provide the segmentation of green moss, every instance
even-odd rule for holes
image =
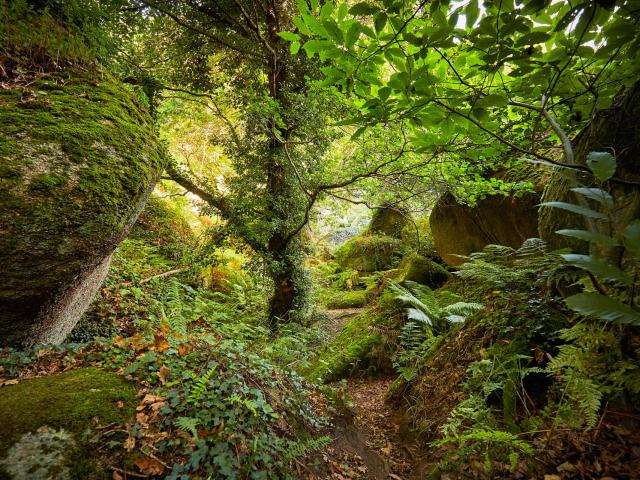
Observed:
[[[29,191],[46,194],[51,194],[55,193],[55,190],[65,186],[68,182],[68,177],[61,175],[38,175],[32,179],[29,185]]]
[[[365,368],[369,366],[373,366],[369,355],[372,350],[382,342],[382,336],[368,328],[375,322],[375,315],[371,310],[354,318],[348,322],[340,333],[318,356],[309,370],[305,373],[305,377],[313,381],[319,380],[326,382],[333,381],[347,376],[356,370]]]
[[[23,434],[34,431],[44,425],[57,429],[62,428],[79,435],[92,426],[95,417],[102,426],[112,423],[123,423],[134,414],[136,402],[136,388],[116,374],[93,367],[76,369],[50,376],[24,380],[15,385],[3,387],[0,391],[0,418],[2,418],[2,434],[0,438],[0,453],[4,452]],[[118,400],[123,402],[123,409],[117,406]]]
[[[367,303],[367,290],[354,290],[352,291],[333,291],[325,303],[327,308],[334,309],[355,308],[364,307]]]
[[[402,260],[399,266],[399,281],[413,281],[430,287],[436,289],[440,287],[449,279],[450,275],[448,271],[440,265],[420,255],[414,253],[407,256]]]
[[[0,203],[0,250],[3,254],[0,264],[3,275],[0,298],[17,316],[0,315],[0,330],[9,344],[14,341],[7,335],[15,330],[15,323],[25,309],[22,302],[28,302],[34,309],[61,285],[69,285],[87,265],[96,264],[108,254],[137,213],[166,161],[165,150],[157,138],[153,121],[129,90],[109,74],[92,69],[83,70],[70,68],[59,74],[53,73],[36,80],[27,87],[0,89],[0,188],[3,193]]]
[[[393,266],[399,259],[402,255],[402,243],[399,239],[383,235],[378,235],[364,234],[353,238],[347,242],[337,250],[335,254],[337,262],[343,269],[350,268],[363,272],[370,272],[387,270]]]
[[[391,237],[400,238],[403,230],[409,223],[409,217],[407,213],[394,206],[380,208],[375,210],[372,218],[367,230],[369,234],[374,235],[390,236]]]

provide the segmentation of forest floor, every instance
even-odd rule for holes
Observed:
[[[410,478],[412,454],[404,444],[400,434],[401,425],[399,413],[395,411],[386,403],[385,398],[394,376],[353,378],[332,385],[342,391],[349,407],[333,418],[332,442],[322,454],[326,469],[316,476],[315,473],[309,478],[340,479],[402,480]],[[331,338],[337,336],[347,322],[352,318],[364,312],[367,308],[327,309],[327,332]]]

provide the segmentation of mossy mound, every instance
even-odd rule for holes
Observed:
[[[69,432],[77,445],[85,431],[93,426],[114,423],[124,424],[135,412],[136,398],[136,388],[114,373],[91,367],[73,370],[50,376],[23,380],[15,385],[3,387],[0,392],[0,415],[2,419],[2,433],[0,437],[0,458],[4,458],[9,449],[17,442],[33,434],[34,438],[39,435],[64,435],[56,431]],[[79,446],[67,452],[66,467],[70,472],[70,478],[103,478],[90,455]],[[3,461],[5,468],[13,460],[9,458]],[[18,465],[12,465],[11,470],[19,470]],[[26,476],[13,476],[17,478],[30,478]]]
[[[372,218],[367,230],[371,235],[382,235],[396,238],[400,238],[403,230],[409,223],[409,217],[406,212],[394,206],[384,206],[375,210]]]
[[[367,303],[367,291],[363,289],[362,290],[342,291],[334,291],[325,302],[326,307],[330,309],[343,309],[364,307]]]
[[[0,345],[26,346],[40,343],[62,341],[90,302],[106,273],[110,254],[134,224],[165,163],[165,151],[156,136],[153,121],[135,95],[107,73],[92,67],[51,72],[24,85],[7,83],[8,88],[0,89],[0,185],[3,193],[0,203],[0,271],[4,272],[0,292]]]
[[[343,378],[358,370],[370,368],[376,368],[376,362],[371,353],[383,340],[382,336],[369,328],[375,321],[375,315],[371,310],[350,320],[334,340],[317,356],[309,370],[305,373],[305,377],[313,381],[329,382]]]
[[[147,243],[156,246],[171,259],[179,260],[197,246],[197,233],[190,222],[193,212],[189,211],[187,206],[177,202],[152,196],[146,204],[130,234],[130,238],[143,240]]]
[[[346,269],[350,268],[360,272],[370,272],[386,270],[390,269],[399,260],[402,255],[402,241],[396,238],[384,235],[380,235],[365,234],[356,237],[347,242],[335,252],[335,256],[338,263],[342,269]]]
[[[402,260],[398,268],[399,272],[399,281],[411,281],[425,285],[433,289],[439,288],[450,278],[450,274],[444,267],[418,254],[413,253],[407,256]]]
[[[28,432],[33,432],[43,425],[55,428],[62,428],[78,435],[94,424],[94,418],[101,426],[116,422],[123,423],[134,413],[136,402],[136,389],[117,374],[94,367],[87,367],[49,376],[23,380],[17,384],[3,387],[0,393],[0,415],[3,420],[0,442],[0,452],[4,452],[17,437]],[[122,407],[118,408],[118,402],[122,402]]]

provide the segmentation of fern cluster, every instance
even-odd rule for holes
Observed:
[[[409,382],[416,376],[419,366],[425,360],[425,355],[436,341],[439,335],[445,333],[451,325],[464,322],[466,317],[480,310],[483,306],[479,303],[457,302],[445,306],[441,306],[433,291],[428,287],[409,281],[404,281],[402,285],[391,283],[387,289],[386,301],[398,307],[402,315],[402,322],[399,333],[399,347],[393,358],[393,364],[397,371]]]

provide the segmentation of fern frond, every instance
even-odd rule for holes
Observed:
[[[541,256],[546,254],[548,247],[547,243],[543,240],[539,238],[530,238],[525,240],[520,248],[516,252],[516,256],[521,257]]]
[[[175,419],[174,424],[181,430],[187,432],[191,434],[195,437],[197,437],[197,427],[201,421],[197,418],[187,417],[182,416]]]
[[[210,380],[217,368],[217,365],[215,365],[198,378],[194,378],[195,382],[187,398],[188,402],[195,405],[199,404],[204,396],[208,388]]]
[[[481,310],[484,306],[480,303],[466,302],[457,302],[455,303],[443,308],[442,312],[447,315],[452,315],[465,317]]]

